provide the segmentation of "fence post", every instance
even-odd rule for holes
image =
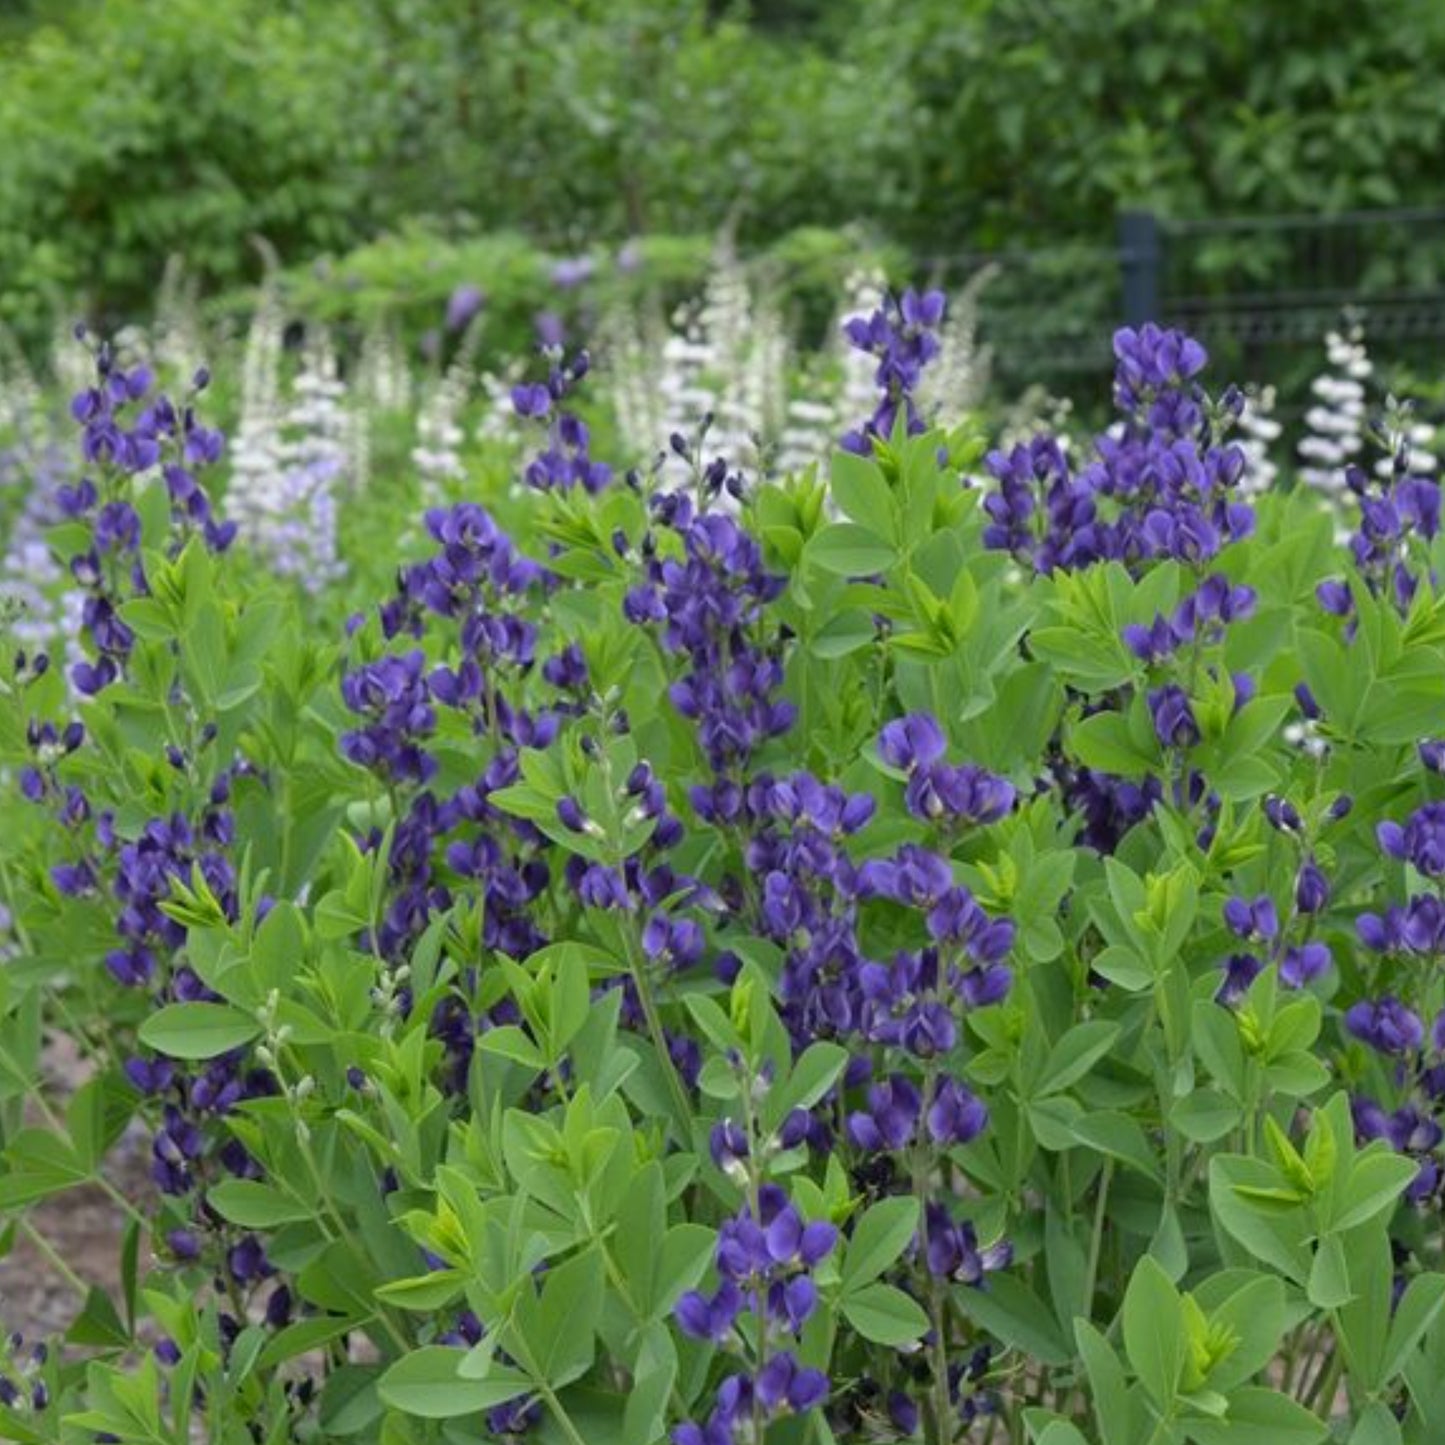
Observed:
[[[1120,213],[1117,220],[1117,237],[1122,280],[1124,323],[1136,327],[1146,322],[1160,320],[1159,308],[1162,265],[1162,235],[1157,216],[1151,211],[1129,210]]]

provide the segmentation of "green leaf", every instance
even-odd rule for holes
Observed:
[[[653,1356],[647,1364],[635,1371],[626,1399],[623,1424],[623,1437],[630,1442],[647,1442],[660,1441],[666,1438],[666,1422],[669,1399],[677,1374],[677,1359]]]
[[[1149,1177],[1157,1179],[1160,1173],[1159,1161],[1139,1122],[1131,1116],[1115,1111],[1084,1112],[1074,1123],[1073,1131],[1079,1142],[1116,1158]]]
[[[843,608],[829,617],[825,623],[808,640],[809,651],[815,656],[827,660],[836,660],[850,655],[872,645],[877,637],[877,626],[872,614],[858,608]]]
[[[1091,966],[1099,975],[1127,992],[1137,993],[1151,988],[1154,982],[1154,973],[1145,959],[1133,948],[1117,944],[1103,949],[1091,962]]]
[[[1081,764],[1093,770],[1126,777],[1138,776],[1156,769],[1160,761],[1157,751],[1141,748],[1134,740],[1126,718],[1116,712],[1099,712],[1075,724],[1068,734],[1068,747]]]
[[[1308,1280],[1307,1292],[1310,1302],[1320,1309],[1331,1310],[1342,1306],[1353,1297],[1350,1287],[1349,1272],[1343,1242],[1338,1234],[1329,1234],[1321,1240],[1315,1253]]]
[[[263,1028],[256,1019],[229,1005],[206,1002],[169,1004],[151,1016],[140,1026],[139,1035],[142,1042],[159,1053],[174,1059],[201,1060],[213,1058],[246,1044],[261,1034]]]
[[[1172,1126],[1192,1142],[1201,1143],[1212,1143],[1222,1138],[1240,1123],[1242,1113],[1239,1106],[1218,1091],[1201,1089],[1174,1101],[1169,1115]]]
[[[875,1203],[859,1220],[849,1241],[842,1268],[842,1283],[845,1293],[859,1289],[877,1278],[899,1258],[918,1230],[919,1209],[917,1200],[910,1196],[894,1196]]]
[[[1207,1382],[1211,1389],[1226,1392],[1244,1383],[1264,1368],[1276,1357],[1287,1323],[1286,1297],[1283,1283],[1274,1276],[1257,1276],[1232,1293],[1210,1313],[1211,1324],[1222,1327],[1235,1338],[1234,1348],[1208,1373]]]
[[[1392,1207],[1415,1177],[1418,1166],[1410,1159],[1396,1154],[1382,1143],[1377,1149],[1373,1144],[1356,1158],[1338,1203],[1337,1212],[1330,1222],[1335,1230],[1346,1230],[1364,1223]]]
[[[1348,1439],[1348,1445],[1402,1445],[1403,1438],[1399,1423],[1388,1407],[1378,1400],[1366,1405]]]
[[[437,1269],[426,1274],[388,1282],[377,1287],[375,1293],[378,1298],[404,1309],[426,1313],[440,1309],[459,1297],[466,1285],[468,1276],[462,1271],[454,1268]]]
[[[540,1070],[545,1067],[546,1061],[538,1047],[521,1028],[514,1025],[506,1025],[488,1030],[479,1037],[478,1046],[482,1051],[508,1059],[533,1070]]]
[[[815,565],[832,574],[847,577],[865,577],[887,571],[896,559],[895,549],[885,538],[868,528],[851,522],[829,524],[813,536],[806,547],[806,555]]]
[[[685,1222],[671,1226],[666,1232],[658,1256],[656,1277],[651,1302],[652,1313],[658,1317],[670,1310],[682,1293],[698,1285],[714,1253],[717,1239],[716,1231],[700,1224]]]
[[[591,1366],[595,1353],[595,1334],[602,1307],[604,1291],[604,1268],[600,1250],[590,1249],[565,1263],[550,1270],[543,1286],[536,1333],[528,1329],[528,1341],[548,1383],[555,1389],[583,1376]]]
[[[1380,1387],[1395,1379],[1403,1372],[1407,1359],[1439,1317],[1445,1305],[1445,1275],[1431,1273],[1416,1276],[1407,1286],[1395,1311],[1386,1344],[1384,1368],[1379,1379],[1371,1383],[1372,1387]]]
[[[793,1066],[786,1080],[772,1091],[767,1099],[766,1118],[770,1128],[778,1128],[794,1109],[812,1107],[833,1085],[847,1064],[848,1052],[839,1045],[827,1041],[810,1045]]]
[[[1095,1414],[1104,1445],[1131,1445],[1131,1427],[1133,1411],[1124,1367],[1102,1333],[1086,1319],[1078,1318],[1074,1326],[1076,1343],[1087,1374],[1094,1401]]]
[[[1265,1162],[1247,1157],[1220,1155],[1211,1160],[1209,1197],[1212,1212],[1222,1228],[1256,1258],[1302,1286],[1308,1278],[1312,1261],[1307,1242],[1315,1232],[1303,1208],[1269,1209],[1249,1193],[1278,1188],[1280,1176]]]
[[[1045,1257],[1049,1290],[1061,1329],[1068,1331],[1077,1316],[1088,1316],[1090,1309],[1086,1294],[1088,1286],[1087,1252],[1077,1226],[1073,1227],[1053,1199],[1047,1202],[1045,1217]]]
[[[1145,1255],[1136,1266],[1123,1300],[1123,1339],[1128,1360],[1143,1384],[1158,1405],[1168,1410],[1175,1402],[1186,1349],[1185,1325],[1179,1293],[1154,1258]]]
[[[874,1282],[844,1296],[841,1307],[843,1314],[863,1338],[879,1344],[897,1347],[916,1340],[929,1330],[929,1321],[921,1306],[910,1296],[890,1285]]]
[[[130,1334],[109,1296],[98,1287],[92,1286],[88,1292],[83,1309],[70,1326],[65,1336],[68,1343],[111,1348],[123,1348],[130,1344]]]
[[[325,1435],[345,1438],[359,1433],[375,1423],[383,1413],[384,1407],[379,1397],[377,1367],[345,1365],[334,1370],[327,1379],[321,1394],[319,1422]]]
[[[1087,1439],[1074,1425],[1062,1420],[1054,1420],[1047,1425],[1037,1437],[1036,1445],[1089,1445]]]
[[[840,449],[833,453],[830,470],[832,496],[845,516],[883,538],[897,541],[898,509],[894,495],[877,462]]]
[[[308,1206],[263,1183],[247,1180],[229,1179],[207,1191],[206,1201],[225,1219],[244,1228],[271,1229],[283,1224],[310,1220],[315,1212]]]
[[[1061,1333],[1051,1310],[1032,1290],[1011,1275],[1001,1272],[989,1277],[986,1288],[962,1290],[957,1297],[962,1309],[1004,1343],[1047,1365],[1064,1365],[1073,1356]]]
[[[1192,1438],[1200,1445],[1317,1445],[1329,1435],[1328,1427],[1315,1416],[1288,1396],[1263,1387],[1243,1387],[1230,1395],[1227,1419],[1220,1421],[1191,1421],[1189,1427]]]
[[[385,1405],[421,1419],[447,1419],[484,1411],[528,1393],[532,1386],[522,1373],[493,1363],[485,1379],[461,1379],[456,1370],[466,1351],[440,1346],[424,1346],[401,1357],[382,1376],[377,1389]]]
[[[1244,1057],[1235,1016],[1227,1009],[1212,1000],[1196,1000],[1192,1009],[1192,1041],[1196,1054],[1215,1080],[1237,1098],[1243,1097],[1245,1072]]]
[[[319,1316],[297,1320],[274,1335],[261,1351],[256,1362],[256,1368],[263,1370],[296,1358],[345,1335],[366,1323],[365,1319],[343,1316]]]
[[[1111,1021],[1096,1020],[1081,1023],[1068,1030],[1053,1047],[1045,1064],[1036,1095],[1046,1095],[1063,1090],[1081,1078],[1112,1048],[1120,1033],[1120,1025]]]

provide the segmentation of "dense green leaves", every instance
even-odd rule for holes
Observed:
[[[768,480],[695,523],[715,473],[670,498],[665,471],[593,494],[518,487],[505,439],[478,444],[477,475],[427,483],[489,505],[429,514],[424,541],[380,485],[346,508],[396,532],[373,558],[345,539],[353,580],[312,594],[175,532],[165,481],[93,461],[107,488],[137,505],[123,673],[87,701],[28,660],[0,683],[0,770],[20,791],[0,854],[0,1250],[54,1271],[77,1298],[64,1352],[0,1358],[0,1373],[52,1404],[0,1417],[17,1439],[104,1435],[137,1445],[306,1437],[406,1445],[531,1432],[550,1445],[656,1445],[715,1413],[752,1376],[768,1440],[859,1445],[920,1414],[928,1438],[977,1405],[1044,1445],[1236,1445],[1352,1439],[1426,1445],[1445,1422],[1445,1295],[1435,1214],[1437,749],[1412,747],[1445,660],[1428,528],[1402,541],[1418,591],[1392,601],[1357,572],[1322,612],[1314,593],[1337,557],[1317,501],[1273,494],[1210,567],[1147,555],[1053,571],[983,544],[996,519],[972,428],[911,432],[902,419],[864,455]],[[67,1210],[97,1202],[127,1218],[114,1287],[92,1288],[88,1256],[69,1262]],[[402,597],[351,617],[352,599],[400,560]],[[85,524],[66,525],[56,549],[88,548]]]

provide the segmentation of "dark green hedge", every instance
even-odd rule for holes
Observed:
[[[0,318],[38,325],[57,298],[86,294],[101,317],[136,313],[152,296],[168,253],[179,252],[214,292],[253,282],[261,264],[249,237],[263,234],[290,266],[359,249],[349,268],[371,287],[373,263],[406,264],[421,235],[509,254],[516,233],[555,256],[619,244],[630,235],[710,236],[726,225],[750,251],[804,228],[861,224],[924,257],[969,248],[1108,238],[1119,206],[1146,203],[1179,215],[1432,203],[1445,194],[1445,7],[1433,0],[1110,0],[835,0],[829,4],[675,0],[31,0],[0,26]]]

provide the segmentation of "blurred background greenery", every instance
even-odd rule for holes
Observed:
[[[143,314],[175,253],[205,294],[225,300],[260,277],[265,240],[319,315],[432,309],[461,280],[483,285],[499,315],[530,313],[556,290],[558,261],[601,254],[620,285],[639,254],[682,284],[702,274],[715,237],[727,228],[745,253],[769,258],[808,314],[809,286],[836,289],[837,270],[865,250],[915,274],[942,258],[998,249],[1112,245],[1118,211],[1143,205],[1175,218],[1433,204],[1445,180],[1445,5],[1438,0],[596,0],[13,0],[0,6],[0,316],[24,333],[48,325],[58,305],[82,304],[102,323]],[[1050,305],[1082,307],[1067,265]],[[1256,243],[1244,234],[1215,263],[1223,271]]]

